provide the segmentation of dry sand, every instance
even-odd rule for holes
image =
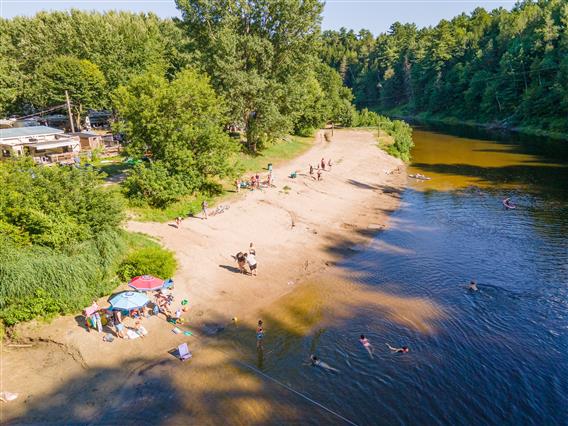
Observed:
[[[269,386],[257,377],[235,376],[234,370],[239,366],[207,348],[213,336],[236,316],[244,327],[253,328],[257,313],[302,284],[306,277],[323,271],[365,243],[388,223],[388,214],[397,208],[402,188],[406,181],[403,163],[378,149],[375,137],[369,131],[339,130],[328,144],[319,134],[314,145],[305,155],[274,169],[276,188],[243,192],[231,202],[229,211],[207,219],[186,218],[179,229],[171,224],[129,222],[126,228],[154,236],[175,253],[180,266],[174,278],[176,302],[189,299],[190,311],[183,316],[197,338],[186,338],[195,354],[191,376],[194,402],[199,392],[202,403],[187,408],[176,390],[188,386],[189,381],[179,383],[183,376],[160,371],[176,360],[167,352],[185,340],[171,332],[172,326],[155,317],[144,321],[150,335],[143,339],[103,342],[101,334],[84,330],[81,317],[61,317],[49,324],[31,323],[17,329],[19,336],[34,346],[27,348],[2,346],[0,390],[20,393],[16,401],[1,404],[1,421],[18,423],[67,422],[110,423],[125,407],[144,406],[147,392],[156,391],[169,396],[151,411],[161,415],[154,422],[175,424],[165,413],[183,410],[191,419],[210,424],[209,409],[220,404],[218,396],[208,394],[207,380],[197,380],[215,367],[218,380],[234,380],[232,390],[239,389],[238,396],[222,398],[226,406],[253,422],[264,422],[268,412],[273,414],[275,407],[267,408],[270,401],[257,402],[249,413],[246,395]],[[258,265],[258,277],[240,275],[233,257],[239,251],[247,251],[250,241],[255,243]],[[308,174],[308,164],[316,165],[323,158],[333,160],[332,170],[323,172],[323,181],[315,181]],[[295,420],[294,409],[287,405],[285,420]],[[287,178],[292,170],[299,171],[296,179]],[[271,388],[267,394],[281,392]],[[166,382],[163,377],[175,377]]]

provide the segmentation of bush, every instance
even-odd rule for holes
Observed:
[[[190,191],[184,183],[182,179],[181,175],[172,175],[163,162],[154,162],[149,165],[142,163],[135,166],[128,177],[124,182],[125,191],[128,197],[136,201],[147,204],[154,207],[163,208],[187,195]]]
[[[171,277],[175,271],[177,266],[176,260],[172,252],[157,246],[155,247],[145,247],[137,250],[128,255],[126,259],[121,264],[118,271],[119,278],[124,281],[128,281],[135,276],[146,275],[152,275],[164,279]]]
[[[412,138],[412,128],[405,121],[395,120],[392,123],[392,127],[387,132],[394,138],[394,143],[388,147],[388,153],[401,159],[404,161],[410,161],[410,152],[414,144]]]
[[[296,132],[295,132],[297,136],[306,137],[311,137],[315,135],[316,129],[313,127],[305,126],[307,127],[302,127],[296,130]]]

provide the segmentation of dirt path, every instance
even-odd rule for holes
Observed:
[[[355,245],[366,243],[379,230],[387,225],[389,214],[398,206],[400,192],[406,180],[403,163],[379,150],[373,135],[366,131],[338,130],[330,144],[318,135],[317,142],[309,152],[274,171],[276,188],[248,192],[232,203],[228,211],[208,219],[187,218],[178,229],[171,224],[129,222],[126,228],[156,237],[177,255],[180,267],[174,278],[176,300],[189,299],[190,311],[185,317],[192,330],[203,336],[212,335],[238,317],[249,323],[258,311],[287,293],[309,275],[320,272],[354,250]],[[2,390],[21,393],[17,400],[0,406],[2,420],[18,419],[24,422],[44,422],[48,419],[65,419],[75,422],[104,420],[100,413],[120,409],[110,395],[118,393],[127,400],[135,397],[120,390],[124,381],[169,358],[167,352],[180,343],[180,337],[172,333],[170,325],[155,317],[145,321],[149,334],[146,338],[102,343],[102,335],[80,328],[81,319],[67,316],[48,324],[29,324],[19,330],[34,346],[30,348],[2,348]],[[233,256],[239,251],[246,251],[253,241],[257,250],[258,277],[239,275]],[[323,158],[333,160],[332,170],[323,172],[323,181],[317,181],[308,176],[308,164],[316,165]],[[73,415],[65,417],[59,408],[66,403],[73,407]],[[296,179],[287,178],[292,170],[299,171]],[[196,353],[200,345],[196,342],[192,347]],[[200,363],[207,369],[208,363],[202,359]]]

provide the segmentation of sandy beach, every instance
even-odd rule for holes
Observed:
[[[17,329],[20,347],[2,345],[1,376],[2,391],[18,392],[18,400],[1,404],[2,422],[18,424],[63,422],[104,424],[113,422],[126,407],[150,405],[160,418],[138,418],[134,414],[122,423],[150,420],[163,424],[175,424],[182,421],[180,417],[169,417],[167,413],[184,411],[188,419],[198,420],[203,424],[212,423],[208,410],[215,409],[224,401],[224,410],[237,410],[246,424],[266,421],[266,415],[275,408],[255,397],[254,409],[247,410],[249,400],[246,392],[270,385],[257,376],[234,375],[239,361],[228,363],[230,347],[216,352],[208,348],[214,346],[217,335],[237,317],[241,329],[251,333],[259,313],[268,306],[272,306],[312,277],[323,273],[388,225],[389,214],[397,208],[406,177],[403,163],[380,150],[373,134],[363,130],[338,130],[330,143],[318,134],[313,147],[299,158],[275,167],[275,188],[241,192],[228,202],[230,209],[208,219],[186,218],[178,229],[172,224],[129,222],[126,229],[155,237],[166,247],[175,252],[180,266],[175,276],[174,309],[183,298],[189,301],[189,311],[184,314],[185,325],[180,328],[193,332],[194,336],[184,338],[171,332],[172,326],[164,321],[162,316],[144,320],[149,333],[144,339],[103,342],[101,334],[83,329],[81,316],[60,317],[50,323],[30,323]],[[233,256],[238,252],[247,250],[252,241],[257,251],[258,277],[240,274]],[[189,362],[181,364],[168,352],[186,340],[195,357]],[[308,173],[309,164],[316,165],[322,157],[333,162],[332,168],[323,172],[321,181],[313,180]],[[218,384],[231,382],[231,391],[213,395],[207,387],[214,368]],[[159,392],[165,397],[158,403],[148,397],[148,392]],[[180,391],[187,391],[193,400],[190,409]],[[294,409],[286,406],[286,420],[294,420]],[[297,179],[288,178],[291,171],[298,171]],[[171,373],[182,364],[184,372]],[[270,392],[283,392],[272,387]],[[297,400],[298,407],[306,402]]]

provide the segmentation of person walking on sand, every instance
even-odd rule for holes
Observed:
[[[321,161],[321,166],[322,170],[325,170],[325,166],[326,164],[324,158],[322,158]]]
[[[332,163],[331,157],[328,161],[328,167],[329,171],[331,171]]]
[[[310,164],[309,167],[309,175],[313,177],[314,170],[313,165]]]
[[[256,276],[257,274],[257,262],[254,254],[250,253],[246,254],[245,252],[245,257],[249,267],[251,274],[251,275]]]
[[[246,264],[246,260],[245,256],[242,252],[238,252],[240,253],[237,253],[236,258],[239,270],[241,274],[246,274],[245,266]]]
[[[238,179],[235,180],[236,192],[239,193],[240,191],[240,180]]]
[[[322,171],[318,169],[317,174],[317,180],[320,181],[321,181]]]
[[[203,200],[202,205],[203,219],[208,219],[208,214],[207,212],[208,204],[206,200]]]
[[[256,172],[255,178],[257,189],[260,189],[260,175],[257,173]]]
[[[178,216],[179,217],[176,217],[175,221],[176,225],[176,229],[177,228],[179,229],[181,224],[182,218]]]

